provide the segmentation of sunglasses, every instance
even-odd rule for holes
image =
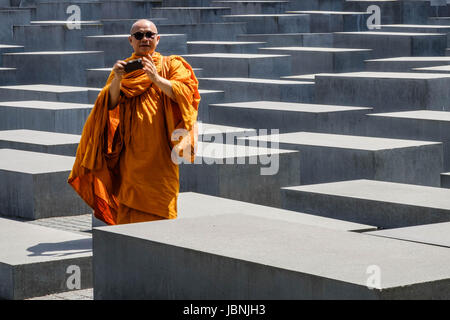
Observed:
[[[137,32],[131,35],[134,36],[137,40],[141,40],[145,37],[144,36],[149,39],[154,39],[157,34],[158,33],[156,33],[149,31],[147,32]]]

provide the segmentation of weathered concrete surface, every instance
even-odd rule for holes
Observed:
[[[366,71],[381,72],[379,71],[388,72],[406,72],[415,71],[414,68],[448,65],[450,64],[450,57],[443,56],[445,57],[400,57],[380,59],[366,60],[365,63],[365,67]]]
[[[69,279],[75,272],[69,266],[75,266],[79,268],[80,276],[80,288],[88,288],[92,286],[92,241],[89,235],[82,235],[71,232],[62,231],[7,219],[0,218],[0,299],[17,300],[46,295],[51,293],[71,291],[67,284],[74,284],[73,280]]]
[[[283,208],[338,219],[373,225],[384,228],[394,228],[450,221],[450,190],[446,189],[388,182],[365,180],[355,180],[339,182],[282,188],[282,198]]]
[[[288,33],[310,32],[310,16],[305,14],[246,14],[241,15],[227,15],[223,16],[224,21],[229,22],[247,22],[247,33],[252,34]]]
[[[68,156],[75,156],[76,152],[81,136],[77,135],[32,130],[20,129],[18,130],[10,130],[0,131],[0,148],[15,149],[20,150],[54,154]]]
[[[237,139],[239,138],[253,136],[257,135],[257,129],[235,127],[201,122],[198,122],[198,140],[205,142],[223,143],[230,144],[236,144],[238,143]]]
[[[365,233],[366,234],[376,236],[389,238],[420,243],[443,247],[450,248],[450,223],[448,222],[446,223],[440,223],[409,227],[392,229],[373,231]]]
[[[0,149],[0,179],[2,183],[0,190],[0,214],[4,216],[19,217],[29,219],[35,219],[58,216],[80,215],[91,211],[81,198],[74,192],[67,182],[68,176],[73,166],[75,158],[71,157],[41,153],[9,149]]]
[[[158,18],[166,18],[170,21],[176,22],[180,24],[191,24],[206,23],[223,22],[223,16],[231,14],[231,9],[228,7],[165,7],[161,8],[153,8],[151,12],[152,16]]]
[[[284,47],[291,46],[296,47],[300,46],[311,47],[333,47],[333,33],[278,33],[276,34],[241,34],[237,36],[237,40],[242,41],[261,41],[265,43],[264,47]]]
[[[322,10],[318,11],[287,11],[287,13],[300,14],[308,14],[310,17],[310,33],[326,33],[348,31],[364,31],[368,30],[366,22],[370,15],[369,13],[365,12],[337,11],[327,11]]]
[[[441,173],[441,187],[444,188],[450,188],[450,172],[445,172],[447,173]]]
[[[251,216],[226,214],[221,216],[191,218],[134,224],[93,229],[94,299],[325,299],[449,299],[450,251],[444,248],[370,236],[356,233],[337,231],[295,223]],[[370,273],[373,267],[378,267],[382,276],[379,284],[373,284],[374,289],[368,289]]]
[[[298,150],[300,154],[300,172],[302,184],[309,184],[356,179],[369,179],[440,187],[440,174],[443,170],[443,152],[441,143],[409,140],[390,139],[359,136],[330,134],[306,132],[294,132],[272,136],[265,136],[249,137],[249,141],[279,141],[279,147],[285,149]]]
[[[432,73],[436,73],[450,74],[450,66],[448,65],[439,65],[441,66],[429,67],[417,68],[413,68],[412,71],[417,72]]]
[[[265,42],[234,41],[187,41],[187,50],[189,54],[208,53],[257,53],[259,48],[265,45]]]
[[[289,7],[289,1],[228,1],[211,1],[209,6],[214,6],[229,7],[231,10],[231,14],[261,14],[284,13]]]

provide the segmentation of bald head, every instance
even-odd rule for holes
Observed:
[[[151,21],[146,19],[139,19],[141,20],[137,20],[132,26],[130,30],[130,34],[132,34],[140,30],[141,29],[149,29],[153,32],[157,33],[157,28],[155,24]]]

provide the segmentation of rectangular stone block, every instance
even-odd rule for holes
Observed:
[[[18,129],[20,130],[8,130],[0,131],[0,148],[14,149],[44,153],[48,153],[75,157],[77,149],[81,136],[77,135],[65,134],[52,132]]]
[[[247,22],[247,33],[252,34],[288,33],[310,32],[310,16],[305,14],[249,14],[245,15],[227,15],[223,16],[224,22]]]
[[[125,18],[115,19],[108,19],[102,18],[101,22],[103,26],[104,35],[112,35],[125,34],[129,34],[132,26],[136,19]],[[160,25],[167,22],[167,18],[154,18],[146,17],[150,20],[156,24],[158,28],[158,32],[161,32]],[[162,32],[165,33],[167,32]]]
[[[0,101],[26,101],[35,99],[41,101],[65,102],[82,103],[92,103],[89,98],[89,93],[93,88],[82,87],[36,84],[32,84],[30,85],[16,85],[0,86]]]
[[[73,288],[67,286],[75,284],[74,275],[80,275],[79,287],[83,289],[92,287],[92,241],[90,236],[63,231],[8,219],[0,218],[0,299],[19,300],[51,294],[69,291]]]
[[[258,100],[273,101],[296,102],[302,102],[307,103],[312,101],[314,97],[314,84],[310,82],[306,82],[270,79],[244,78],[199,78],[200,87],[216,90],[223,90],[225,93],[224,101],[231,102],[254,101]]]
[[[2,57],[3,53],[14,52],[22,52],[24,51],[24,47],[23,46],[15,45],[0,44],[0,66],[4,65],[3,64],[2,61]]]
[[[440,186],[439,176],[443,169],[443,150],[441,143],[409,140],[378,138],[359,136],[330,134],[307,132],[295,132],[274,136],[261,136],[248,138],[249,140],[266,141],[279,141],[279,147],[283,149],[298,150],[300,154],[300,165],[302,184],[309,184],[356,179],[366,179],[434,186]]]
[[[92,1],[74,1],[72,2],[40,2],[36,4],[36,10],[33,15],[32,20],[39,20],[43,21],[50,20],[55,20],[62,21],[67,20],[70,16],[79,12],[81,16],[81,20],[87,21],[88,20],[95,20],[101,17],[102,9],[102,2]],[[75,7],[69,7],[75,5],[80,9],[78,9]]]
[[[84,39],[84,45],[86,50],[93,51],[104,51],[104,63],[108,66],[113,66],[117,60],[123,60],[131,56],[133,52],[133,50],[128,40],[129,34],[118,34],[114,35],[105,35],[89,36]],[[186,41],[187,41],[186,35],[182,34],[159,34],[161,38],[158,44],[157,51],[164,55],[172,55],[174,54],[179,55],[187,53]]]
[[[300,46],[311,47],[333,47],[333,34],[329,33],[283,33],[281,34],[242,34],[237,36],[237,41],[256,41],[265,42],[264,47],[296,47]]]
[[[367,60],[365,62],[365,70],[375,72],[408,72],[415,71],[415,68],[428,67],[447,65],[450,65],[450,57],[442,56],[444,57],[399,57],[379,59]],[[432,70],[427,72],[433,72]]]
[[[439,74],[437,73],[449,74],[450,72],[450,66],[448,65],[442,65],[433,67],[413,68],[412,70],[413,72],[432,73]]]
[[[234,41],[238,35],[247,33],[247,22],[216,22],[210,23],[180,24],[176,21],[170,20],[171,24],[160,24],[158,27],[159,32],[174,34],[186,34],[189,41]]]
[[[310,15],[310,33],[326,33],[348,31],[367,31],[367,26],[366,22],[370,15],[369,13],[363,12],[339,11],[325,11],[321,10],[319,11],[287,11],[287,13],[300,14],[306,14]]]
[[[445,223],[439,223],[417,226],[408,227],[374,231],[367,232],[364,234],[380,237],[402,240],[406,241],[411,242],[421,243],[430,245],[443,247],[450,248],[450,223],[449,222]]]
[[[72,168],[75,158],[72,157],[9,149],[0,149],[0,175],[2,183],[2,188],[0,188],[0,212],[2,216],[18,217],[32,220],[49,217],[78,215],[89,213],[92,211],[74,191],[67,182],[67,178]]]
[[[206,90],[200,89],[199,91],[201,98],[201,100],[198,109],[198,114],[197,118],[199,121],[208,122],[210,117],[209,114],[210,111],[209,106],[211,104],[218,103],[222,103],[225,99],[225,95],[223,91],[213,90]]]
[[[86,86],[86,69],[90,68],[101,67],[104,65],[104,53],[100,51],[37,51],[33,52],[9,53],[3,54],[3,64],[18,69],[17,79],[20,84],[46,84],[63,85]],[[33,69],[33,73],[28,71]]]
[[[376,227],[368,225],[360,224],[333,219],[287,210],[244,202],[192,192],[183,192],[179,194],[177,202],[178,214],[177,219],[195,218],[202,217],[212,217],[225,215],[229,215],[233,216],[238,215],[253,216],[257,218],[264,218],[319,227],[334,230],[360,232],[375,231]],[[199,202],[203,205],[198,206]]]
[[[258,132],[256,129],[235,127],[233,126],[229,126],[207,123],[199,121],[197,122],[198,126],[198,140],[202,142],[210,142],[224,144],[230,144],[234,145],[239,143],[238,139],[243,137],[256,136]]]
[[[264,46],[265,42],[254,42],[232,41],[187,41],[187,50],[189,54],[206,53],[257,53],[260,47]]]
[[[444,170],[450,170],[450,112],[442,111],[419,110],[413,111],[371,114],[367,116],[367,135],[371,136],[388,137],[404,139],[411,139],[442,142],[443,146],[443,152]]]
[[[215,6],[228,7],[231,9],[231,14],[266,14],[283,13],[289,9],[289,1],[211,1],[211,6]]]
[[[231,9],[228,7],[166,7],[162,8],[152,8],[152,16],[159,18],[166,18],[173,23],[186,24],[211,23],[218,22],[224,22],[222,16],[231,14]]]
[[[272,54],[291,55],[291,72],[294,74],[306,74],[326,72],[334,73],[335,72],[343,72],[360,71],[364,69],[364,60],[368,59],[371,49],[355,49],[333,48],[311,47],[270,47],[268,48],[260,48],[258,53],[267,54]]]
[[[215,143],[199,142],[195,163],[191,164],[184,163],[180,165],[180,192],[190,191],[237,200],[278,207],[280,206],[280,187],[299,184],[300,178],[298,153],[294,151],[277,149],[269,146],[261,147],[252,147],[241,145],[235,145]]]
[[[343,3],[345,3],[345,0],[303,0],[301,1],[290,1],[289,6],[291,10],[310,10],[331,11],[343,11]]]
[[[446,75],[442,74],[420,73],[372,72],[356,72],[352,73],[330,74],[315,75],[315,102],[325,104],[332,103],[346,105],[353,105],[373,107],[376,112],[383,112],[426,109],[447,110],[448,102],[450,98],[450,93],[448,89],[450,85],[450,78]]]
[[[26,9],[13,8],[5,10],[0,10],[0,43],[5,44],[13,44],[13,25],[22,24],[29,24],[31,19],[32,11],[31,9]]]
[[[278,129],[281,133],[288,132],[302,131],[327,132],[335,132],[348,133],[358,131],[362,129],[361,124],[364,121],[366,113],[370,112],[370,108],[362,108],[330,105],[326,105],[268,101],[248,101],[250,102],[228,103],[210,105],[210,122],[214,123],[262,129]]]
[[[153,8],[161,6],[161,1],[149,0],[145,1],[139,0],[129,0],[125,1],[105,1],[101,2],[101,17],[106,19],[123,18],[133,18],[136,20],[142,18],[148,18],[149,13],[153,13]]]
[[[447,173],[441,173],[441,187],[444,188],[450,188],[450,172],[445,172]]]
[[[81,134],[85,122],[91,111],[93,106],[90,104],[82,104],[42,101],[22,101],[0,102],[0,130],[21,129],[25,129],[75,134]]]
[[[367,31],[363,32],[338,32],[334,34],[334,46],[341,48],[359,48],[372,49],[371,56],[372,59],[393,57],[416,56],[444,56],[447,45],[447,38],[446,34],[438,33],[411,33],[389,32]]]
[[[222,53],[209,53],[205,54],[192,54],[182,56],[193,66],[203,68],[203,75],[206,77],[235,77],[258,78],[276,78],[282,76],[291,74],[291,65],[290,56],[282,55],[256,54],[244,54]]]
[[[309,213],[336,219],[374,225],[381,228],[396,228],[426,224],[445,222],[450,221],[450,189],[387,182],[365,180],[356,180],[282,188],[282,207],[285,209]]]
[[[17,69],[15,68],[0,68],[0,85],[7,85],[16,84],[17,82]]]
[[[357,233],[338,231],[300,224],[242,215],[224,215],[218,216],[152,222],[94,229],[93,242],[95,253],[93,257],[94,275],[94,299],[225,299],[229,300],[250,299],[443,299],[449,298],[450,252],[445,248],[375,237]],[[381,282],[368,286],[368,278],[374,268],[382,273]],[[118,249],[111,251],[111,245]]]

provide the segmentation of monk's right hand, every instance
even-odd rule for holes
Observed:
[[[125,69],[124,68],[126,64],[126,62],[121,60],[118,60],[114,65],[112,70],[114,71],[115,77],[121,79],[125,73]]]

